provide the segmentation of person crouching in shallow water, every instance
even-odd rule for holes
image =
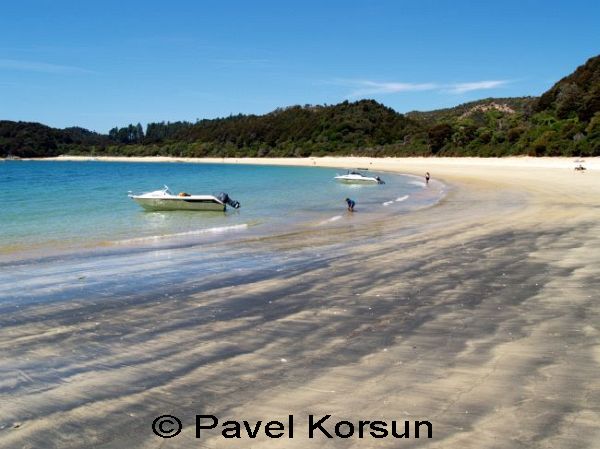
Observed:
[[[428,172],[426,172],[425,176],[426,184],[428,184],[430,179],[430,173]]]
[[[347,204],[348,211],[353,212],[354,212],[354,209],[356,202],[349,198],[345,198],[347,199],[345,200]]]

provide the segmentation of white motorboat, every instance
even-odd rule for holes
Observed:
[[[137,195],[130,192],[128,196],[145,209],[152,211],[189,210],[194,211],[225,211],[228,205],[236,209],[240,207],[239,202],[231,199],[226,193],[222,193],[217,196],[209,195],[192,195],[182,192],[177,195],[172,194],[166,185],[163,189]]]
[[[380,184],[384,184],[384,181],[378,176],[372,177],[364,174],[358,171],[349,171],[343,175],[338,175],[333,178],[340,182],[346,183],[361,184],[367,184],[371,183]]]

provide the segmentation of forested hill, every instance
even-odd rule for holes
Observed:
[[[394,156],[425,155],[464,156],[497,156],[521,154],[537,155],[600,156],[600,56],[596,56],[557,83],[540,97],[490,98],[450,108],[427,112],[413,112],[403,115],[371,99],[326,106],[293,106],[279,109],[264,115],[240,115],[196,122],[150,123],[145,129],[139,124],[113,128],[108,135],[97,134],[81,128],[54,129],[37,123],[0,121],[0,156],[38,157],[73,154],[142,156],[165,155],[184,157],[216,156],[221,157],[290,157],[336,155]]]
[[[421,111],[413,111],[406,114],[407,117],[420,122],[425,125],[432,125],[443,122],[452,122],[477,113],[483,113],[492,110],[496,110],[510,114],[517,113],[529,115],[532,111],[537,99],[536,97],[510,97],[506,98],[487,98],[459,105],[454,107],[423,112]]]
[[[0,120],[0,157],[14,156],[19,157],[47,157],[72,152],[77,152],[84,154],[96,148],[107,148],[115,143],[104,135],[92,132],[83,128],[76,127],[61,129],[56,129],[37,123]]]

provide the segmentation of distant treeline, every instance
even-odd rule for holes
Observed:
[[[380,156],[499,156],[525,154],[539,156],[600,156],[600,56],[595,56],[569,76],[562,79],[540,97],[489,98],[451,108],[427,112],[414,112],[403,115],[373,100],[365,100],[320,106],[305,105],[282,108],[265,115],[237,115],[219,119],[190,122],[167,122],[149,123],[145,130],[140,123],[111,129],[107,136],[79,128],[54,129],[37,123],[0,121],[0,156],[40,157],[64,154],[99,155],[205,157],[297,157],[335,155]]]

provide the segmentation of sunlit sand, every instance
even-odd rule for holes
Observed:
[[[585,173],[575,173],[572,159],[419,159],[310,158],[279,160],[225,160],[232,163],[296,164],[370,169],[423,175],[427,171],[447,185],[447,196],[435,206],[364,226],[332,218],[332,226],[247,241],[231,248],[232,257],[247,258],[247,269],[227,271],[225,266],[200,265],[195,250],[187,248],[114,256],[114,262],[49,261],[39,273],[22,273],[11,295],[29,295],[41,288],[49,295],[64,294],[64,300],[5,306],[0,319],[0,348],[3,364],[0,376],[0,448],[125,448],[422,447],[435,448],[600,447],[600,301],[600,160],[587,159]],[[427,420],[433,424],[433,439],[309,438],[300,424],[293,439],[223,439],[218,432],[196,440],[194,421],[196,413],[241,420],[286,420],[291,413],[300,423],[310,414],[330,414],[337,420]],[[161,439],[151,432],[152,419],[165,413],[180,417],[184,430],[174,439]]]

